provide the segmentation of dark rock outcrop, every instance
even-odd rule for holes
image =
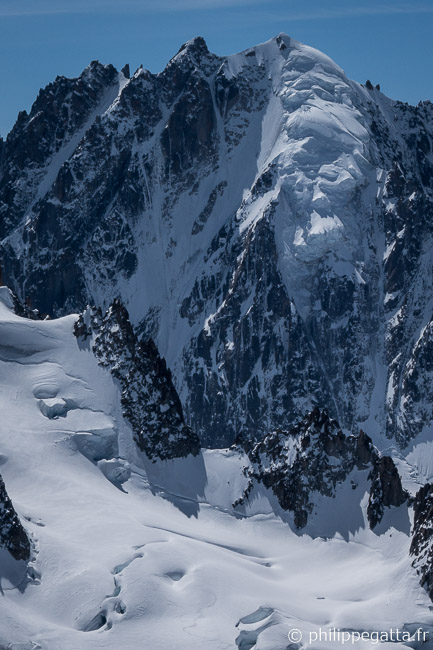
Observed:
[[[7,493],[5,483],[0,475],[0,546],[10,552],[14,559],[28,561],[30,557],[31,548],[29,539],[25,530],[21,523],[19,518]]]
[[[363,469],[370,468],[379,456],[369,437],[362,431],[357,435],[346,436],[339,427],[337,422],[330,417],[326,411],[316,408],[289,432],[275,431],[256,444],[246,443],[245,448],[252,465],[247,473],[250,479],[250,491],[254,479],[272,490],[277,497],[281,507],[294,513],[294,523],[299,528],[303,528],[307,523],[309,515],[312,511],[315,492],[328,497],[335,496],[336,487],[345,481],[354,468]]]
[[[369,477],[371,481],[371,486],[367,511],[367,516],[372,529],[381,521],[384,513],[384,508],[393,506],[398,507],[408,501],[409,496],[407,492],[403,489],[400,476],[392,458],[388,456],[384,456],[375,459],[372,470]]]
[[[13,302],[14,311],[18,316],[32,320],[42,320],[50,318],[47,314],[42,314],[36,309],[32,309],[31,305],[27,304],[23,304],[16,295],[15,293],[11,292],[11,298]]]
[[[427,590],[431,599],[433,600],[433,484],[425,484],[416,494],[413,505],[414,517],[410,550],[410,554],[414,556],[413,565],[417,570],[420,576],[421,585]]]
[[[371,483],[367,514],[370,527],[374,528],[382,519],[386,508],[403,505],[408,499],[408,495],[402,487],[399,474],[392,458],[380,455],[367,434],[361,430],[357,435],[344,435],[337,422],[326,412],[317,407],[294,427],[288,431],[277,430],[268,435],[261,441],[255,443],[250,440],[239,440],[252,465],[243,471],[250,481],[245,492],[233,505],[240,505],[248,498],[256,480],[272,490],[283,510],[293,511],[295,527],[304,528],[313,509],[315,494],[335,498],[337,485],[344,483],[353,469],[364,470],[369,469],[368,479]]]
[[[93,352],[101,366],[108,369],[119,382],[121,389],[121,401],[124,415],[131,425],[137,445],[152,460],[187,456],[189,454],[198,455],[200,447],[198,437],[185,423],[179,398],[173,385],[170,372],[152,340],[139,341],[129,320],[128,312],[117,298],[104,315],[100,309],[88,308],[75,323],[74,333],[78,340],[85,342],[89,339]]]

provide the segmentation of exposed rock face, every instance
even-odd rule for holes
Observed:
[[[27,535],[22,525],[10,499],[7,493],[3,479],[0,476],[0,547],[7,549],[16,560],[22,560],[26,561],[30,559],[30,543]]]
[[[337,486],[345,482],[351,472],[356,468],[360,470],[370,468],[369,479],[371,484],[367,515],[370,527],[374,528],[382,519],[386,508],[403,505],[409,497],[402,487],[400,477],[392,459],[379,453],[368,436],[362,430],[356,435],[345,435],[336,421],[329,417],[328,413],[316,408],[289,431],[276,430],[257,443],[243,442],[252,466],[244,470],[250,480],[245,493],[234,505],[243,504],[248,497],[256,481],[271,489],[277,497],[281,507],[294,513],[294,523],[299,528],[304,528],[313,509],[315,495],[335,497]]]
[[[412,534],[412,540],[410,550],[411,555],[415,556],[413,565],[417,570],[421,578],[421,585],[425,587],[431,599],[433,600],[433,485],[427,483],[418,492],[415,497],[413,506],[414,510],[414,520]]]
[[[105,308],[120,295],[141,335],[154,340],[173,372],[173,380],[184,404],[186,420],[209,446],[230,445],[239,433],[257,440],[276,428],[289,428],[317,404],[354,435],[371,421],[402,447],[433,418],[432,343],[431,333],[433,188],[432,160],[433,104],[425,102],[413,107],[387,99],[373,86],[364,87],[347,79],[342,70],[323,54],[284,35],[232,57],[216,57],[199,37],[184,45],[160,75],[139,68],[133,75],[93,62],[78,79],[59,78],[40,93],[29,115],[23,113],[0,149],[0,264],[4,281],[23,301],[45,313],[61,314],[97,303]]]
[[[392,458],[387,456],[383,456],[380,458],[376,458],[370,475],[371,483],[371,487],[367,511],[368,520],[372,529],[382,520],[384,512],[384,508],[393,506],[397,507],[408,501],[409,494],[403,489],[398,471]]]
[[[327,413],[316,408],[289,432],[277,431],[271,433],[258,443],[246,448],[252,466],[248,472],[251,490],[253,480],[259,481],[274,492],[282,508],[294,512],[294,524],[299,528],[303,528],[306,524],[313,507],[314,493],[330,497],[335,496],[336,485],[344,482],[354,468],[364,469],[373,464],[379,454],[368,436],[362,432],[357,436],[345,436],[335,421]]]
[[[23,304],[16,295],[12,292],[10,292],[11,299],[13,304],[14,311],[17,315],[21,317],[26,318],[33,320],[38,320],[47,319],[50,317],[47,315],[43,315],[36,309],[31,308],[28,304]]]
[[[117,298],[104,315],[100,309],[88,308],[75,323],[74,332],[78,340],[84,342],[89,339],[93,351],[101,366],[107,368],[119,382],[122,390],[121,399],[124,415],[131,424],[137,445],[151,459],[165,459],[186,456],[190,454],[197,455],[199,451],[199,438],[185,423],[180,401],[172,382],[170,372],[152,340],[145,342],[139,342],[130,322],[127,311]]]
[[[37,309],[32,309],[29,305],[21,303],[17,296],[8,288],[0,284],[0,292],[1,300],[18,316],[32,320],[36,320],[49,319],[48,315],[43,316]]]
[[[278,260],[270,219],[262,219],[255,229],[250,232],[244,250],[230,250],[228,258],[241,257],[232,277],[223,279],[227,284],[225,289],[218,277],[212,285],[217,296],[222,292],[225,296],[217,313],[208,319],[205,326],[184,353],[185,378],[188,398],[186,405],[188,419],[197,421],[198,429],[203,432],[205,442],[222,446],[227,440],[227,429],[257,439],[257,430],[268,431],[277,423],[282,425],[295,414],[300,403],[312,404],[312,395],[323,405],[332,400],[325,378],[316,371],[320,361],[306,338],[305,326],[287,295],[278,270]],[[197,281],[190,298],[183,301],[181,314],[192,320],[200,310],[203,283]],[[202,407],[204,392],[212,417]]]

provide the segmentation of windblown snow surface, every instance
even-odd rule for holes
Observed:
[[[100,367],[90,350],[79,346],[72,333],[75,315],[49,321],[31,321],[14,315],[8,290],[0,289],[0,435],[1,471],[11,498],[32,541],[32,558],[28,566],[10,560],[0,562],[1,607],[0,646],[20,650],[139,649],[220,650],[232,648],[274,650],[303,647],[340,648],[336,641],[309,645],[309,633],[333,628],[360,631],[375,631],[428,629],[433,623],[430,601],[410,563],[407,509],[391,509],[376,532],[369,531],[365,518],[365,477],[359,476],[356,491],[346,481],[334,499],[322,499],[318,516],[313,516],[303,534],[295,533],[290,517],[279,509],[273,496],[256,488],[243,514],[234,514],[232,504],[246,484],[241,470],[246,460],[233,450],[205,450],[197,457],[151,464],[135,447],[128,423],[122,419],[118,389],[109,373]],[[424,451],[423,480],[431,476],[430,447]],[[287,635],[294,628],[303,634],[302,642],[291,644]],[[355,643],[352,648],[378,647],[371,639]],[[416,482],[403,458],[407,484]],[[408,647],[403,643],[383,643],[382,648]],[[417,449],[412,451],[413,463],[417,462]]]

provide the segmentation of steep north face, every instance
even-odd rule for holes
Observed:
[[[403,446],[431,421],[433,404],[432,289],[433,105],[426,101],[414,107],[387,98],[377,89],[350,81],[338,66],[321,53],[282,34],[270,41],[230,57],[214,56],[201,38],[192,39],[157,76],[141,68],[131,75],[93,61],[77,80],[59,77],[40,93],[29,114],[21,113],[13,130],[0,146],[1,277],[23,300],[44,313],[63,314],[95,303],[104,309],[120,295],[140,336],[153,339],[171,371],[189,423],[207,446],[230,444],[239,433],[259,438],[275,428],[290,426],[319,405],[347,431],[365,430],[373,439],[381,431]]]

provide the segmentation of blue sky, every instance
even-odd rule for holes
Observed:
[[[414,0],[410,2],[377,0],[223,0],[0,0],[0,75],[2,86],[0,106],[0,135],[5,136],[12,126],[19,110],[29,109],[39,89],[54,79],[56,75],[77,76],[91,60],[96,59],[120,68],[128,62],[134,71],[140,64],[154,72],[160,71],[182,43],[196,35],[204,36],[210,49],[217,54],[230,54],[264,41],[282,31],[327,53],[354,79],[363,82],[369,77],[374,84],[379,83],[388,96],[415,104],[422,99],[433,99],[433,0]]]

